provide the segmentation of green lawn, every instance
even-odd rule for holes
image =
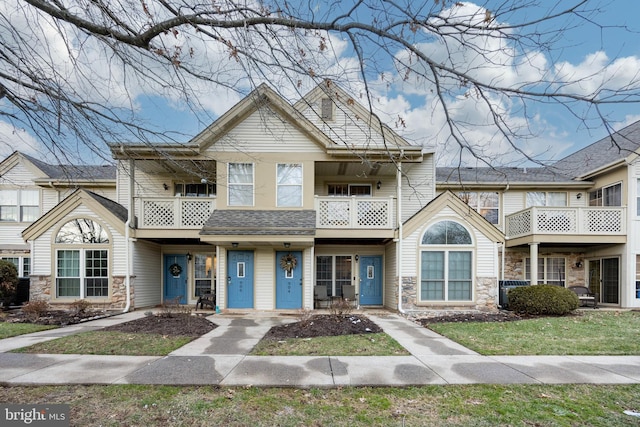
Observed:
[[[640,420],[623,412],[640,410],[640,385],[508,385],[468,385],[395,388],[352,388],[303,390],[290,388],[236,388],[123,385],[76,386],[0,387],[0,402],[23,403],[70,403],[70,426],[118,426],[126,425],[177,426],[442,426],[639,426]]]
[[[193,337],[177,336],[165,336],[156,334],[128,333],[109,331],[92,331],[60,338],[15,350],[13,352],[55,354],[85,354],[108,355],[123,355],[140,356],[144,355],[157,356],[165,355],[193,340]]]
[[[0,339],[2,339],[20,335],[52,329],[56,328],[56,326],[41,325],[25,323],[20,323],[0,322]]]
[[[563,317],[548,317],[504,323],[436,323],[429,325],[429,328],[467,347],[485,355],[640,355],[640,312],[584,310],[575,315]]]
[[[306,356],[311,355],[334,356],[340,355],[345,356],[386,356],[407,355],[411,354],[385,333],[374,333],[376,334],[332,336],[325,337],[288,339],[283,341],[265,340],[260,341],[252,351],[251,355],[270,356]]]

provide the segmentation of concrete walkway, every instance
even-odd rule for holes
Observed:
[[[394,313],[365,314],[410,352],[411,356],[299,356],[277,357],[251,356],[246,355],[272,326],[297,320],[291,316],[279,316],[274,313],[254,313],[243,315],[215,315],[210,318],[219,327],[164,357],[31,354],[9,353],[14,349],[63,336],[96,329],[144,316],[142,310],[68,327],[0,340],[0,383],[10,385],[65,384],[148,384],[299,387],[380,386],[403,386],[433,384],[557,384],[570,383],[619,384],[640,383],[640,356],[482,356]]]

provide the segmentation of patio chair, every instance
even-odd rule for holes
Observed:
[[[209,306],[213,309],[215,309],[216,305],[215,300],[215,293],[209,292],[205,292],[200,295],[196,304],[196,312],[198,308],[198,305],[200,305],[200,309],[203,309],[205,305]]]
[[[585,286],[572,286],[568,288],[575,293],[578,297],[580,301],[581,306],[586,306],[589,302],[593,304],[593,309],[597,308],[598,301],[599,297],[599,294],[591,292],[590,289]]]
[[[342,293],[343,299],[353,303],[355,308],[359,308],[358,294],[355,291],[355,286],[353,285],[343,285],[342,288]]]
[[[330,302],[330,298],[328,295],[327,290],[327,286],[325,285],[318,285],[314,286],[314,308],[320,308],[320,304],[324,301],[328,305],[329,300]]]

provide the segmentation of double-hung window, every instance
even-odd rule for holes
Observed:
[[[70,221],[63,225],[56,236],[55,242],[57,246],[56,253],[56,297],[88,298],[105,297],[109,296],[109,245],[110,241],[106,230],[99,224],[91,219],[80,218]]]
[[[565,258],[559,257],[539,257],[537,269],[538,273],[538,282],[541,283],[552,284],[560,286],[565,286],[565,280],[566,276],[565,271]],[[525,280],[531,280],[531,262],[530,258],[525,258]]]
[[[277,164],[277,207],[302,207],[302,193],[303,183],[302,164]]]
[[[589,206],[621,206],[622,202],[621,183],[620,183],[605,187],[595,190],[589,192]]]
[[[431,226],[422,237],[420,256],[421,270],[419,300],[423,302],[437,301],[473,301],[473,255],[472,240],[468,231],[460,224],[453,221],[441,221]]]
[[[462,192],[457,195],[460,198],[472,208],[482,215],[486,220],[493,224],[498,224],[500,219],[499,214],[499,194],[496,192]]]
[[[253,206],[254,202],[254,165],[251,163],[229,163],[228,168],[228,206]]]
[[[527,192],[526,197],[526,208],[532,207],[553,206],[560,207],[567,206],[567,192]]]
[[[39,216],[39,190],[24,190],[0,190],[0,221],[34,222]]]

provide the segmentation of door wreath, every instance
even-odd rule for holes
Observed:
[[[175,263],[171,265],[170,264],[169,270],[172,276],[177,277],[179,277],[182,271],[182,267],[179,264]]]
[[[297,264],[297,258],[290,253],[281,258],[280,263],[281,268],[287,272],[289,273],[296,268]]]

